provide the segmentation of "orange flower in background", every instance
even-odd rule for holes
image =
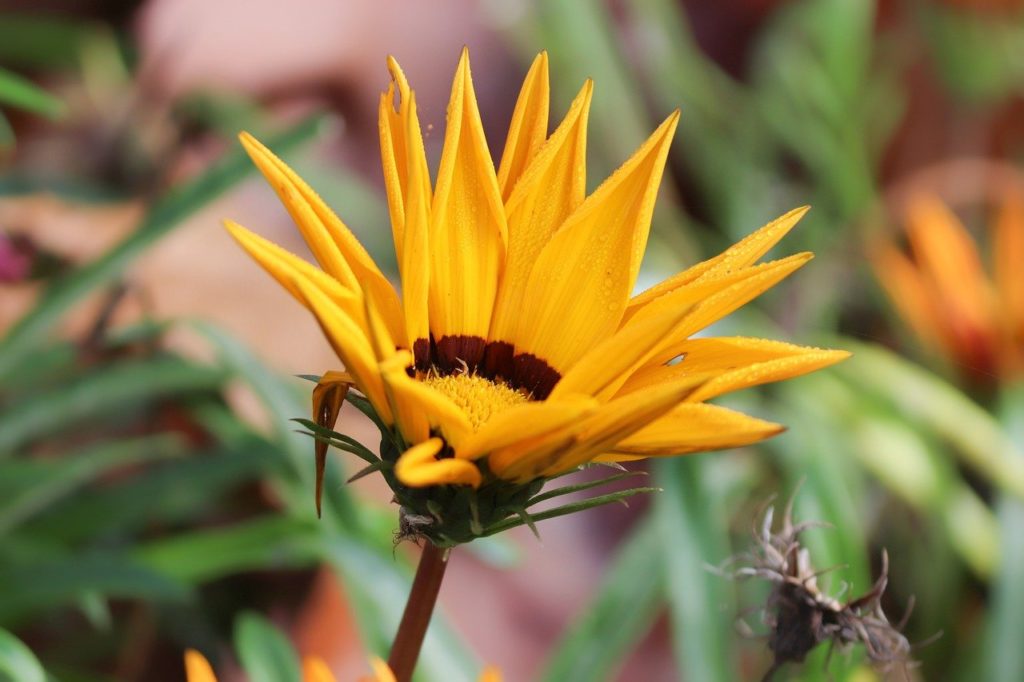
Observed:
[[[200,652],[193,650],[188,650],[185,654],[186,682],[217,682],[217,678],[208,660]],[[335,678],[325,663],[321,659],[313,657],[303,661],[303,682],[336,682]],[[373,658],[370,663],[374,673],[372,677],[362,677],[358,682],[395,682],[395,677],[391,670],[385,662],[378,658]],[[502,682],[502,674],[495,668],[489,667],[481,672],[478,682]]]
[[[1024,202],[1019,195],[1012,194],[1007,196],[990,228],[990,267],[986,267],[975,239],[951,210],[938,199],[930,196],[917,196],[909,202],[906,213],[906,234],[910,249],[909,255],[891,243],[878,243],[873,250],[872,261],[876,275],[897,311],[925,347],[956,365],[962,373],[981,384],[990,384],[993,380],[1019,378],[1024,365]]]
[[[585,191],[585,144],[593,84],[586,81],[562,122],[549,137],[547,54],[537,56],[523,85],[497,170],[488,151],[471,79],[468,53],[463,51],[452,86],[444,144],[436,179],[431,183],[412,89],[395,60],[387,61],[394,82],[381,97],[379,122],[383,166],[402,290],[402,299],[345,225],[295,173],[250,135],[242,134],[243,145],[286,205],[322,268],[315,267],[234,223],[226,224],[234,238],[315,316],[347,370],[324,374],[314,394],[314,420],[329,428],[351,387],[366,397],[385,433],[382,469],[402,505],[422,517],[451,518],[449,502],[472,512],[471,527],[481,529],[480,514],[503,516],[530,493],[524,487],[595,461],[619,461],[747,445],[778,433],[783,427],[705,402],[726,392],[799,375],[840,361],[847,353],[750,338],[691,338],[782,280],[812,258],[807,252],[764,263],[757,263],[801,218],[807,209],[791,211],[714,258],[697,265],[636,296],[632,296],[665,162],[679,115],[672,113],[624,164],[588,197]],[[481,491],[476,497],[455,494],[426,504],[418,489],[453,486]]]

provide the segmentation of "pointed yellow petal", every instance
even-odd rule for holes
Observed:
[[[354,378],[358,387],[371,402],[384,422],[389,424],[394,422],[384,391],[376,360],[365,330],[354,321],[321,291],[302,280],[295,280],[295,284],[306,305],[315,316],[325,335],[347,370]]]
[[[250,157],[277,193],[296,223],[317,260],[325,270],[349,289],[363,288],[368,291],[383,314],[396,338],[405,338],[401,310],[396,292],[349,229],[312,189],[295,172],[252,136],[243,132],[239,138]]]
[[[808,252],[747,268],[753,273],[749,277],[745,277],[738,282],[714,294],[696,306],[690,314],[665,337],[659,345],[658,349],[651,357],[651,361],[656,364],[662,364],[678,354],[677,349],[678,345],[692,335],[731,313],[776,284],[810,260],[814,256]]]
[[[1007,195],[996,221],[993,248],[995,280],[1000,299],[1000,307],[1005,320],[1005,327],[1011,348],[1010,352],[1019,354],[1024,340],[1024,279],[1021,275],[1021,265],[1024,261],[1024,197],[1017,193]]]
[[[577,393],[598,396],[617,379],[621,378],[644,361],[665,337],[689,314],[691,307],[683,307],[674,312],[667,312],[649,319],[639,320],[626,326],[611,336],[601,341],[591,349],[565,374],[552,391],[550,398],[555,399],[570,393]]]
[[[722,253],[666,280],[636,296],[629,303],[628,316],[637,308],[679,287],[695,281],[700,277],[712,272],[721,273],[752,265],[785,236],[806,213],[810,207],[806,206],[792,210],[767,224],[738,242]]]
[[[429,366],[429,320],[428,316],[430,269],[429,230],[429,216],[431,193],[426,163],[410,160],[410,186],[405,204],[406,212],[404,230],[404,241],[400,259],[402,283],[402,298],[409,346],[414,352],[417,368],[424,372]],[[414,95],[409,93],[409,138],[420,140]],[[420,143],[417,155],[423,150]]]
[[[447,458],[438,460],[436,456],[444,446],[444,441],[440,438],[435,437],[411,447],[401,455],[395,465],[395,474],[402,483],[410,487],[426,487],[434,485],[469,485],[475,488],[482,482],[481,474],[474,464],[464,459]]]
[[[548,56],[545,50],[536,56],[524,81],[514,110],[497,176],[497,180],[503,201],[507,201],[520,177],[536,153],[547,137],[549,98]]]
[[[488,332],[497,286],[505,256],[507,229],[502,201],[479,115],[470,74],[468,52],[464,50],[455,76],[448,110],[447,127],[431,214],[430,233],[431,268],[430,293],[430,327],[439,343],[446,336],[470,336],[485,339]],[[460,358],[472,366],[479,362],[480,358]]]
[[[585,193],[585,147],[588,113],[593,90],[591,81],[587,81],[561,124],[530,164],[506,204],[508,220],[508,247],[504,273],[499,287],[490,334],[492,340],[513,341],[516,337],[516,328],[524,302],[524,296],[530,274],[539,254],[565,219],[582,203]]]
[[[353,378],[347,372],[328,371],[320,379],[312,394],[312,413],[313,419],[319,426],[334,430],[338,415],[349,390],[353,383]],[[328,444],[319,440],[315,440],[316,481],[315,492],[315,501],[318,519],[321,515],[321,504]]]
[[[594,192],[565,222],[541,252],[529,278],[524,299],[531,303],[524,311],[514,342],[518,351],[535,355],[562,373],[601,338],[616,328],[625,308],[646,242],[652,211],[670,142],[678,121],[678,111],[665,121],[631,158]]]
[[[635,371],[619,390],[620,395],[677,379],[683,375],[701,375],[710,378],[735,369],[742,369],[756,364],[805,355],[832,351],[764,339],[740,337],[705,337],[685,340],[672,348],[677,356],[682,356],[682,360],[674,365],[649,364]]]
[[[367,680],[367,682],[396,682],[396,678],[386,662],[379,658],[373,657],[370,662],[374,673],[374,676],[372,680]]]
[[[596,401],[578,396],[572,396],[562,400],[549,400],[541,402],[530,402],[515,406],[493,417],[476,432],[466,438],[456,450],[456,457],[467,459],[476,459],[490,452],[509,447],[516,443],[536,438],[560,429],[571,423],[580,419],[598,406]]]
[[[322,659],[312,657],[306,658],[303,662],[303,682],[336,682],[334,677],[329,668]]]
[[[808,352],[800,355],[758,363],[726,372],[708,381],[687,398],[687,402],[701,402],[726,393],[758,385],[789,379],[835,364],[849,357],[850,352],[833,350],[821,350]]]
[[[185,652],[185,665],[187,682],[217,682],[216,677],[208,661],[202,654],[194,650],[190,649]]]
[[[392,79],[388,89],[381,97],[379,107],[379,128],[382,163],[397,258],[399,265],[403,263],[404,238],[405,226],[408,220],[410,192],[426,193],[428,206],[430,193],[429,175],[419,122],[413,102],[414,94],[396,60],[389,56],[387,62]],[[398,98],[396,109],[396,93]]]
[[[700,403],[687,403],[675,407],[666,414],[618,443],[613,450],[622,453],[647,456],[672,455],[743,446],[771,437],[783,431],[783,426],[751,417],[717,406]]]
[[[677,382],[661,385],[646,391],[633,393],[616,399],[605,405],[584,421],[583,426],[572,447],[559,454],[541,474],[545,476],[551,476],[571,470],[590,461],[636,431],[644,427],[671,409],[697,388],[701,383],[701,379],[688,377]]]
[[[362,301],[357,289],[353,291],[346,288],[331,276],[300,258],[230,220],[225,220],[224,224],[229,233],[243,248],[255,260],[301,303],[304,303],[295,283],[299,278],[319,289],[351,317],[358,320],[362,319]]]

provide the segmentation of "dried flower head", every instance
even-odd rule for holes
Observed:
[[[880,576],[868,592],[844,602],[821,591],[816,578],[833,569],[815,570],[809,552],[800,542],[800,534],[808,528],[828,525],[816,521],[792,523],[792,498],[787,506],[779,530],[773,531],[774,507],[769,505],[753,531],[755,547],[750,553],[730,560],[731,564],[746,564],[729,572],[732,578],[762,577],[773,585],[762,611],[762,621],[769,628],[768,645],[774,656],[772,665],[761,680],[768,682],[785,663],[801,663],[814,648],[827,641],[832,648],[846,649],[855,644],[863,645],[870,663],[883,671],[898,669],[904,672],[915,664],[910,656],[911,646],[901,631],[910,611],[896,624],[890,623],[881,606],[881,599],[887,585],[888,555],[883,549]]]

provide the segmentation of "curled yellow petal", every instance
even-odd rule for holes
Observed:
[[[530,402],[512,407],[492,418],[477,431],[465,439],[456,450],[456,457],[467,459],[475,459],[488,453],[500,450],[521,442],[528,441],[560,429],[580,419],[597,407],[597,401],[581,396],[574,396],[569,399],[557,400],[551,399],[541,402]]]
[[[426,487],[436,485],[469,485],[475,488],[483,481],[481,475],[475,464],[463,459],[448,458],[436,459],[445,444],[441,438],[435,437],[411,447],[401,455],[395,465],[395,474],[402,483],[410,487]]]
[[[312,394],[312,419],[321,427],[333,430],[339,413],[349,390],[355,381],[347,372],[329,371],[320,378]],[[321,517],[323,484],[328,444],[319,440],[314,440],[316,476],[315,491],[316,516]]]

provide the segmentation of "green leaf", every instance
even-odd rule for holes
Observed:
[[[649,630],[658,614],[664,576],[660,548],[663,542],[653,518],[643,520],[615,555],[615,559],[590,604],[554,649],[540,678],[545,682],[585,682],[612,679],[612,673],[632,648]]]
[[[983,476],[995,486],[1024,500],[1024,457],[1018,456],[1016,448],[993,417],[955,387],[927,371],[878,346],[865,344],[849,339],[843,339],[839,346],[853,351],[855,357],[832,370],[845,378],[852,385],[884,397],[907,418],[911,419],[948,441],[964,464]]]
[[[0,111],[0,152],[13,148],[15,144],[15,133],[7,118]]]
[[[222,528],[192,531],[147,543],[136,548],[132,555],[139,565],[184,583],[203,583],[245,570],[301,567],[314,564],[318,555],[318,532],[308,521],[275,514]]]
[[[1020,645],[1020,633],[1024,632],[1024,502],[1004,494],[997,502],[997,511],[1000,528],[1000,560],[991,588],[986,630],[982,674],[977,678],[993,682],[1015,682],[1024,678],[1024,649]],[[1002,398],[1001,416],[1009,434],[1024,452],[1024,386],[1019,385],[1008,390]]]
[[[103,443],[57,461],[28,461],[0,462],[0,490],[2,494],[0,501],[0,536],[88,482],[110,471],[135,462],[154,462],[164,458],[182,455],[184,451],[183,440],[170,434],[136,439],[115,443]],[[7,490],[9,481],[15,476],[10,467],[31,467],[33,482],[27,486],[23,480],[15,490]]]
[[[27,646],[7,631],[0,629],[0,680],[8,680],[12,682],[45,682],[47,678],[46,674],[37,658]]]
[[[735,663],[739,657],[732,647],[733,621],[736,611],[731,595],[731,586],[719,576],[708,570],[707,565],[720,565],[729,556],[728,511],[722,504],[705,460],[699,456],[656,461],[657,481],[664,487],[664,493],[655,497],[655,520],[660,539],[658,555],[662,562],[672,633],[673,648],[681,679],[728,682],[741,678]]]
[[[104,366],[74,381],[9,405],[0,416],[0,459],[33,439],[62,433],[87,420],[93,420],[144,404],[148,401],[186,392],[216,389],[225,381],[225,372],[221,369],[192,363],[176,357],[158,357],[153,359],[128,360],[109,366]]]
[[[98,30],[97,24],[68,18],[59,18],[57,14],[29,13],[20,14],[9,11],[0,14],[0,62],[26,67],[45,67],[49,69],[69,68],[77,63],[81,41],[87,35]]]
[[[51,285],[33,308],[11,328],[0,344],[0,379],[22,362],[68,310],[87,294],[117,278],[137,256],[195,212],[212,201],[252,172],[253,166],[241,148],[236,145],[216,165],[171,191],[154,205],[137,230],[98,259],[78,269]],[[279,134],[268,137],[264,142],[280,153],[314,136],[320,127],[320,119],[314,116]]]
[[[0,582],[4,589],[4,597],[0,602],[0,623],[10,623],[49,608],[69,605],[91,591],[108,597],[137,598],[155,602],[184,600],[188,593],[182,585],[133,562],[129,558],[111,553],[97,553],[72,556],[23,564],[12,567],[0,567]]]
[[[5,69],[0,68],[0,104],[4,104],[33,113],[39,114],[51,119],[59,118],[65,113],[66,107],[62,101],[39,88],[29,81]]]
[[[286,637],[268,621],[261,616],[251,612],[242,614],[236,621],[234,642],[237,654],[251,682],[301,682],[301,670],[298,657]]]

